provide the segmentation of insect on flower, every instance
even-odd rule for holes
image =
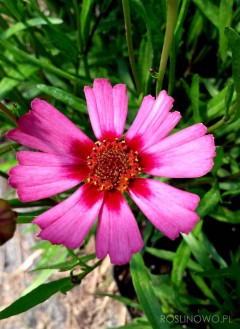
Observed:
[[[144,98],[135,120],[123,138],[124,128],[127,114],[128,100],[125,84],[119,84],[112,87],[107,79],[96,79],[92,88],[84,87],[90,120],[97,142],[93,142],[77,127],[61,113],[46,101],[38,99],[33,100],[31,110],[19,119],[17,128],[7,133],[9,138],[38,151],[21,151],[17,153],[19,165],[11,169],[9,183],[15,188],[21,201],[26,202],[33,201],[49,197],[83,183],[69,198],[35,218],[34,222],[41,228],[40,237],[54,244],[62,244],[69,248],[76,248],[81,245],[98,216],[98,222],[96,240],[96,253],[98,258],[104,258],[108,253],[113,264],[123,264],[129,262],[132,254],[140,251],[143,244],[139,229],[133,214],[124,197],[124,192],[128,194],[154,226],[171,239],[175,239],[180,232],[189,233],[199,219],[195,211],[200,199],[194,194],[180,190],[158,180],[140,177],[141,173],[162,177],[175,178],[190,178],[203,176],[212,169],[215,152],[213,135],[206,135],[206,127],[202,124],[196,124],[171,135],[169,134],[181,118],[180,112],[170,112],[174,100],[165,91],[161,91],[156,99],[149,95]]]

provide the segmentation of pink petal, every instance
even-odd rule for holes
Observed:
[[[97,217],[103,201],[103,192],[99,192],[93,185],[85,184],[78,189],[73,195],[61,203],[36,218],[33,222],[43,228],[43,229],[38,236],[45,240],[49,240],[53,244],[62,244],[67,247],[74,249],[80,246],[89,232]]]
[[[181,130],[180,131],[169,136],[165,138],[158,143],[147,149],[147,153],[155,153],[171,149],[175,147],[180,146],[184,144],[199,138],[205,135],[207,131],[207,128],[201,123],[197,123],[199,124],[196,124]]]
[[[141,236],[135,219],[127,203],[119,191],[113,192],[106,192],[102,208],[100,212],[98,225],[96,247],[96,253],[98,258],[104,258],[109,253],[112,264],[121,265],[129,262],[133,253],[139,252],[142,248],[143,244]]]
[[[83,178],[85,178],[88,173],[87,167],[83,166],[71,165],[67,165],[60,167],[53,167],[31,166],[27,166],[17,165],[19,166],[12,167],[9,171],[10,179],[9,177],[9,182],[12,187],[17,188],[21,186],[31,186],[40,185],[48,183],[55,182],[62,180],[73,180],[77,182],[77,184],[81,182]]]
[[[194,212],[200,199],[197,195],[188,192],[182,191],[159,181],[148,179],[135,179],[129,191],[131,197],[145,215],[152,223],[155,227],[172,240],[178,237],[180,232],[188,234],[192,230],[199,219],[198,215]]]
[[[56,154],[52,154],[40,152],[23,151],[19,151],[16,156],[18,161],[20,165],[33,166],[37,166],[41,165],[41,167],[48,167],[63,166],[63,167],[67,165],[81,165],[86,164],[86,161],[84,161],[76,157],[71,156],[66,154],[62,155]]]
[[[144,97],[141,106],[135,119],[132,125],[129,129],[127,133],[125,138],[128,144],[134,149],[138,151],[142,151],[147,149],[151,146],[157,143],[162,139],[173,129],[180,119],[181,117],[180,113],[178,112],[169,113],[172,107],[173,102],[173,98],[169,96],[165,91],[161,91],[156,99],[156,101],[151,95]]]
[[[18,129],[14,129],[7,133],[8,138],[12,139],[22,144],[38,150],[55,154],[64,154],[76,156],[80,158],[86,158],[89,154],[94,144],[86,135],[69,120],[60,112],[47,102],[36,98],[32,103],[32,109],[18,120]]]
[[[10,174],[9,183],[12,187],[16,188],[20,200],[24,202],[34,201],[45,198],[64,191],[70,189],[78,184],[86,177],[88,173],[88,169],[86,166],[68,165],[60,167],[52,167],[30,166],[24,166],[20,165],[14,167],[10,169],[9,174]]]
[[[109,139],[119,137],[123,134],[127,113],[128,100],[126,88],[125,84],[119,84],[112,87],[107,79],[95,79],[94,81],[93,88],[86,86],[84,90],[86,98],[89,115],[93,130],[95,135],[98,140]]]
[[[153,153],[147,153],[142,156],[141,160],[141,164],[143,171],[149,174],[154,175],[173,178],[187,178],[200,177],[206,174],[212,169],[213,165],[213,158],[215,155],[215,150],[214,139],[212,135],[207,135],[196,139],[189,142],[170,149],[166,149],[163,151],[160,150]],[[161,143],[159,143],[159,147],[161,150]],[[169,136],[171,137],[175,135]]]

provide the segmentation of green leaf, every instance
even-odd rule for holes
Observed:
[[[140,322],[142,323],[132,323],[122,326],[115,328],[117,327],[110,327],[107,329],[115,329],[113,328],[120,329],[152,329],[152,327],[147,323],[146,323]]]
[[[211,99],[210,100],[207,105],[207,117],[208,119],[212,119],[220,116],[224,116],[226,112],[226,96],[228,92],[228,86],[226,86]],[[236,100],[236,93],[233,94],[232,102]]]
[[[29,293],[21,297],[6,308],[0,312],[0,319],[4,319],[21,313],[26,311],[39,304],[45,301],[53,295],[59,291],[67,289],[70,290],[75,286],[71,282],[70,277],[43,284],[36,288]]]
[[[188,263],[190,259],[191,251],[186,242],[183,240],[180,244],[176,252],[176,253],[175,257],[173,261],[173,266],[171,274],[171,279],[176,289],[181,285],[184,273],[186,269]]]
[[[0,45],[1,45],[7,49],[12,53],[15,54],[28,62],[35,64],[37,67],[44,68],[55,74],[64,78],[74,83],[76,83],[80,86],[82,86],[91,85],[88,81],[78,78],[62,69],[57,68],[57,67],[51,64],[45,59],[39,59],[33,56],[13,45],[9,42],[4,40],[0,40]]]
[[[232,211],[225,207],[219,207],[212,213],[210,213],[211,217],[212,217],[222,222],[224,222],[234,224],[240,224],[240,212],[239,210],[235,211]]]
[[[1,156],[6,153],[10,151],[12,151],[19,147],[19,144],[15,142],[6,142],[8,143],[4,143],[0,144],[0,156]]]
[[[207,237],[203,232],[200,232],[199,236],[199,240],[201,244],[204,248],[207,253],[208,253],[209,257],[209,258],[213,259],[222,267],[227,267],[227,263],[225,261],[219,254],[217,250]]]
[[[87,113],[86,104],[86,102],[79,98],[74,96],[71,94],[59,88],[54,87],[45,85],[43,84],[38,84],[37,87],[40,90],[45,93],[62,102],[66,104],[70,107],[79,111],[79,112],[86,113]]]
[[[192,253],[202,268],[207,269],[212,269],[213,267],[212,263],[209,258],[207,253],[206,252],[203,247],[197,239],[192,233],[187,234],[189,235],[183,234],[182,235],[183,237],[186,242],[190,248]]]
[[[139,52],[139,64],[138,66],[140,74],[141,84],[144,88],[145,95],[147,93],[149,80],[151,76],[149,70],[152,66],[153,56],[153,51],[152,38],[151,27],[148,15],[144,6],[144,2],[140,0],[133,0],[132,2],[135,7],[135,9],[142,17],[145,23],[147,31],[147,39],[143,38],[142,39]]]
[[[220,195],[218,182],[216,181],[215,181],[212,187],[204,196],[201,200],[197,209],[197,212],[201,218],[202,218],[208,214],[215,208],[218,203],[220,199]]]
[[[177,259],[177,254],[174,252],[166,250],[158,249],[150,247],[146,247],[146,249],[145,250],[150,254],[156,257],[169,261],[175,261],[176,257]],[[188,258],[187,267],[188,268],[195,271],[200,271],[202,270],[201,266],[194,261]],[[176,260],[176,269],[179,270],[177,262],[178,263]],[[185,241],[183,240],[179,246],[178,249],[183,242],[186,245]],[[173,269],[172,271],[172,276],[173,274]],[[181,259],[180,256],[179,259]],[[179,252],[181,255],[180,251]]]
[[[38,266],[32,271],[36,271],[50,269],[59,269],[60,273],[61,272],[67,271],[72,269],[79,264],[79,261],[75,259],[71,259],[60,263],[61,262],[52,265]]]
[[[116,300],[130,307],[135,308],[139,310],[142,310],[142,308],[140,304],[128,298],[122,296],[116,295],[105,293],[96,293],[93,295],[100,296],[106,296]]]
[[[81,32],[84,45],[86,46],[90,31],[90,25],[91,19],[93,15],[92,10],[94,2],[93,0],[83,0],[82,2],[81,15],[80,13],[81,28]]]
[[[200,97],[199,86],[199,76],[200,75],[196,74],[193,76],[192,83],[190,93],[191,97],[191,101],[193,112],[193,118],[195,123],[197,123],[202,122],[202,121],[199,110]]]
[[[151,282],[146,268],[143,261],[142,257],[140,253],[133,255],[130,264],[131,273],[134,287],[141,305],[153,329],[168,329],[169,327],[167,324],[162,322],[161,319],[162,311],[158,300],[154,292],[153,286]]]
[[[230,48],[231,48],[232,52],[232,64],[233,78],[236,91],[237,95],[237,103],[235,115],[233,121],[237,120],[240,116],[240,55],[239,57],[240,49],[240,37],[238,33],[233,29],[229,27],[225,27],[225,34],[228,39]]]
[[[224,154],[223,147],[221,146],[217,146],[216,149],[216,156],[214,158],[214,165],[211,172],[214,174],[212,175],[216,175],[219,168],[223,163],[224,158]]]
[[[230,278],[236,280],[238,280],[240,276],[240,264],[232,264],[226,268],[218,269],[214,269],[206,271],[204,271],[200,273],[198,273],[198,275],[211,278],[218,278],[220,277],[229,279],[227,278]]]
[[[2,39],[7,39],[13,35],[30,27],[36,26],[45,25],[48,23],[40,17],[36,17],[26,21],[26,23],[20,22],[17,23],[10,27],[1,34],[0,37]],[[61,19],[53,17],[48,17],[48,20],[53,24],[60,24],[64,22]]]
[[[212,1],[200,0],[193,0],[194,2],[201,11],[211,22],[211,23],[217,27],[219,22],[218,23],[219,17],[218,12],[218,8]]]
[[[203,278],[197,275],[195,275],[192,273],[191,272],[191,276],[196,285],[197,285],[203,294],[208,298],[212,299],[212,300],[217,302],[217,301],[212,291],[208,286],[204,280],[203,279]]]
[[[221,0],[219,8],[219,27],[218,25],[219,31],[219,51],[222,61],[226,61],[225,60],[227,56],[228,45],[226,37],[224,33],[224,30],[226,26],[230,26],[231,25],[232,17],[232,12],[233,0]]]
[[[31,223],[36,216],[37,215],[21,215],[21,213],[18,213],[17,222],[17,224]]]
[[[67,34],[60,31],[53,27],[55,26],[49,24],[45,29],[46,36],[45,38],[46,46],[48,47],[52,47],[57,48],[58,51],[61,51],[62,55],[65,57],[72,59],[73,62],[76,62],[77,60],[78,51],[75,42],[69,38]]]

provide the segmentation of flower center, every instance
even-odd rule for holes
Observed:
[[[126,144],[124,140],[120,141],[117,137],[114,141],[103,140],[102,142],[98,141],[95,143],[96,145],[92,150],[87,163],[90,170],[88,178],[87,177],[86,182],[91,183],[96,186],[100,190],[108,190],[117,189],[122,192],[128,189],[129,181],[134,178],[140,173],[142,169],[139,165],[138,152],[130,149]]]

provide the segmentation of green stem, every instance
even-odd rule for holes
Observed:
[[[157,80],[156,91],[156,95],[161,91],[162,87],[163,78],[164,76],[171,47],[173,39],[175,26],[176,26],[178,9],[178,0],[167,0],[167,17],[166,28],[163,47],[160,61],[158,78]]]
[[[130,13],[129,0],[122,0],[122,2],[124,17],[125,25],[126,37],[128,49],[129,58],[133,76],[135,83],[138,95],[140,95],[142,91],[142,90],[139,78],[137,71],[136,64],[134,58],[133,45],[132,41],[131,28],[131,22]]]
[[[8,109],[5,105],[0,102],[0,111],[1,111],[12,121],[16,124],[17,124],[17,119]]]

